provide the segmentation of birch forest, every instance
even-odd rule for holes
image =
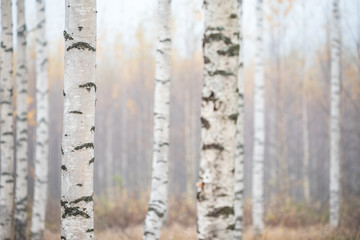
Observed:
[[[354,0],[94,0],[0,0],[0,30],[0,240],[141,240],[360,240],[360,0]]]

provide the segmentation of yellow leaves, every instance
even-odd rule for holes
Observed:
[[[28,122],[29,126],[36,126],[36,110],[34,109],[30,109],[32,110],[28,111]]]

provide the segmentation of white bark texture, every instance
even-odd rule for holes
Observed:
[[[330,226],[337,227],[339,223],[339,205],[340,183],[340,155],[341,157],[340,148],[340,93],[341,89],[340,84],[340,40],[339,17],[339,0],[333,0],[332,20],[331,43],[331,94],[330,133]]]
[[[239,27],[240,31],[239,36],[239,53],[238,76],[238,84],[239,94],[238,109],[239,113],[237,121],[236,143],[235,162],[235,167],[234,204],[235,221],[234,236],[234,240],[242,240],[243,218],[243,202],[244,180],[244,91],[243,68],[243,44],[242,17],[243,13],[242,0],[239,0]]]
[[[263,230],[264,225],[263,221],[264,207],[264,154],[265,129],[264,108],[265,107],[264,90],[265,85],[264,80],[263,51],[263,0],[257,0],[256,9],[256,47],[255,60],[254,107],[254,138],[253,161],[253,180],[252,184],[253,202],[253,206],[252,213],[254,230],[256,234],[261,234]]]
[[[49,92],[48,83],[49,85],[48,76],[48,53],[46,35],[45,4],[45,0],[37,0],[36,3],[37,16],[36,37],[36,122],[37,120],[36,133],[35,162],[34,199],[32,213],[32,221],[30,237],[32,240],[43,239],[43,233],[45,226],[45,217],[47,198],[48,176],[49,146]]]
[[[14,185],[14,138],[13,115],[13,59],[12,14],[12,0],[1,0],[1,25],[2,29],[1,34],[1,69],[0,92],[0,106],[1,110],[0,115],[0,136],[1,140],[0,145],[1,158],[0,193],[0,239],[6,240],[10,239],[11,233],[12,215],[14,191],[13,189]]]
[[[237,83],[239,52],[239,5],[238,0],[210,0],[203,3],[205,16],[205,30],[203,42],[204,60],[204,76],[202,92],[201,117],[201,150],[199,180],[197,184],[198,234],[198,240],[212,239],[227,240],[233,238],[234,220],[234,171],[238,110],[239,96]]]
[[[96,76],[95,72],[96,66],[96,0],[65,0],[65,29],[64,33],[65,43],[65,57],[64,96],[64,116],[62,144],[62,163],[61,212],[62,216],[61,227],[61,239],[66,240],[94,239],[93,169],[94,157],[95,112],[96,94]]]
[[[27,197],[28,161],[28,127],[27,95],[28,78],[27,73],[27,56],[26,51],[27,41],[26,43],[27,30],[25,20],[25,9],[24,0],[17,0],[17,54],[16,89],[17,93],[16,95],[17,99],[16,134],[16,177],[15,200],[15,212],[14,216],[15,236],[15,240],[21,240],[26,239],[27,213],[27,205],[28,201]]]
[[[168,171],[169,141],[170,90],[171,70],[171,0],[158,0],[158,31],[156,57],[156,70],[154,108],[154,135],[153,152],[151,192],[149,206],[145,221],[145,227],[143,240],[154,240],[160,238],[161,229],[167,209],[168,199]]]

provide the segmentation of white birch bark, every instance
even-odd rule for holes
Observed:
[[[257,0],[256,9],[256,44],[255,61],[254,106],[254,139],[253,162],[253,179],[252,183],[253,203],[252,215],[253,217],[253,225],[255,234],[261,234],[263,230],[264,225],[263,221],[264,207],[263,199],[264,200],[264,150],[265,133],[264,124],[265,126],[264,113],[265,102],[264,95],[264,89],[265,85],[264,80],[263,53],[263,40],[262,42],[263,34],[263,0]]]
[[[48,66],[48,55],[46,33],[45,4],[45,0],[37,0],[36,3],[37,18],[36,35],[36,118],[37,124],[36,129],[35,166],[34,195],[32,214],[32,221],[30,237],[32,240],[43,239],[43,233],[45,226],[45,217],[47,198],[48,176],[49,146],[49,109]]]
[[[340,83],[340,43],[339,14],[339,0],[333,0],[332,20],[331,43],[331,88],[330,131],[330,226],[337,227],[339,223],[339,205],[340,183],[340,155],[341,157],[340,148],[340,90],[341,92]]]
[[[205,16],[205,30],[203,42],[204,60],[204,78],[202,92],[201,117],[201,150],[199,180],[197,184],[198,240],[212,239],[227,240],[233,238],[234,220],[234,170],[238,108],[239,95],[237,83],[239,52],[239,5],[238,0],[231,0],[227,1],[217,0],[208,1],[204,0],[203,4]]]
[[[21,240],[26,239],[27,215],[27,207],[28,201],[27,197],[28,161],[28,127],[27,95],[28,87],[27,64],[27,58],[26,49],[27,43],[26,41],[27,31],[25,19],[25,7],[24,0],[17,0],[17,52],[16,89],[17,93],[16,95],[17,99],[16,134],[16,177],[15,200],[14,227],[15,227],[15,240]]]
[[[65,29],[64,33],[65,43],[65,65],[64,88],[64,119],[62,145],[62,166],[61,209],[61,239],[65,240],[90,239],[94,239],[93,169],[94,155],[95,114],[96,92],[95,74],[96,64],[96,0],[65,0]]]
[[[1,34],[1,69],[0,92],[0,122],[0,139],[1,164],[0,187],[0,239],[10,239],[11,235],[12,214],[14,191],[13,189],[14,185],[14,140],[13,113],[13,59],[12,14],[12,0],[1,0],[1,25],[2,29]]]
[[[235,226],[234,231],[234,240],[242,240],[243,218],[243,202],[244,180],[244,93],[243,70],[243,42],[242,17],[243,13],[242,0],[238,0],[239,2],[239,30],[240,28],[239,36],[240,40],[239,41],[239,53],[238,76],[238,86],[239,92],[238,109],[239,113],[237,121],[236,141],[235,164],[235,170],[234,199]]]
[[[170,91],[171,69],[171,0],[158,0],[158,31],[156,57],[156,72],[155,87],[154,110],[154,134],[152,172],[151,192],[149,206],[145,221],[145,226],[143,240],[154,240],[160,238],[161,229],[167,209],[168,199],[168,171],[169,139]]]

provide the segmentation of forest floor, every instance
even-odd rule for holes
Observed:
[[[294,229],[282,227],[272,227],[266,228],[262,237],[257,239],[252,233],[252,228],[245,229],[243,240],[316,240],[360,240],[360,228],[357,233],[342,229],[335,231],[331,231],[328,227],[320,225],[315,226]],[[123,230],[121,229],[108,229],[103,231],[95,232],[96,239],[107,240],[138,240],[142,239],[143,230],[143,226],[135,226]],[[185,227],[178,224],[174,224],[171,226],[163,228],[161,240],[196,240],[196,227]],[[59,234],[46,231],[45,234],[45,240],[55,240],[59,239]]]
[[[296,202],[289,199],[278,199],[267,204],[267,209],[264,218],[266,227],[262,238],[256,238],[252,233],[251,220],[251,211],[252,207],[249,199],[244,202],[244,235],[243,240],[360,240],[360,198],[356,197],[344,201],[340,209],[340,228],[332,230],[328,226],[328,207],[319,203],[310,204],[308,205]],[[125,199],[120,197],[116,200],[109,200],[105,198],[96,198],[95,211],[95,233],[96,239],[105,240],[138,240],[142,239],[144,219],[146,214],[148,196],[138,196]],[[194,201],[189,201],[179,198],[171,198],[169,204],[169,212],[167,216],[168,224],[163,227],[161,240],[189,240],[196,239],[196,205]],[[45,240],[54,240],[60,238],[60,207],[57,201],[51,201],[48,207],[45,236]]]

